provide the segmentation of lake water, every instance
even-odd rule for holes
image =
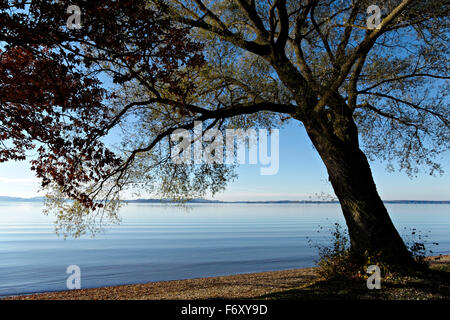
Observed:
[[[307,236],[315,243],[325,242],[329,234],[322,232],[318,233],[319,226],[331,227],[334,222],[345,224],[339,207],[335,204],[202,204],[189,205],[188,210],[172,205],[148,204],[130,204],[121,210],[122,223],[93,238],[88,236],[77,239],[59,239],[54,232],[53,218],[42,215],[42,205],[37,203],[24,203],[0,202],[0,296],[59,290],[66,290],[66,268],[70,265],[78,265],[81,270],[81,287],[85,288],[222,275],[278,270],[313,266],[318,250],[308,244]],[[407,238],[411,228],[416,228],[424,235],[428,235],[427,241],[440,243],[433,250],[435,254],[450,254],[450,204],[387,204],[391,217],[399,232]]]

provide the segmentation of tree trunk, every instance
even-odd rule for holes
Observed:
[[[382,201],[377,191],[368,161],[366,157],[359,147],[357,128],[351,115],[333,114],[325,115],[303,119],[306,130],[310,138],[325,164],[329,175],[329,179],[338,198],[346,221],[350,238],[352,252],[373,254],[380,253],[386,263],[399,266],[414,266],[414,260],[394,226]]]

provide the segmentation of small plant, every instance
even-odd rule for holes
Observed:
[[[313,244],[310,238],[308,241],[310,245],[318,249],[319,259],[316,263],[318,268],[317,271],[319,276],[327,280],[332,279],[367,279],[369,275],[366,272],[370,265],[376,265],[380,268],[384,279],[392,278],[400,271],[385,263],[383,257],[383,252],[372,252],[356,253],[352,252],[348,233],[346,228],[337,223],[335,223],[328,229],[329,237],[326,244]],[[423,236],[413,228],[409,239],[406,243],[408,248],[416,261],[420,264],[426,265],[425,256],[433,252],[426,249],[426,242],[423,240],[428,236]],[[319,233],[325,228],[320,226]],[[438,243],[432,243],[434,246]]]
[[[406,233],[403,237],[405,240],[405,244],[415,260],[420,265],[427,266],[426,255],[432,255],[433,251],[428,246],[436,246],[439,244],[436,242],[428,242],[427,239],[430,236],[427,234],[423,234],[415,228],[410,228],[408,233],[407,230],[406,226],[404,229]]]
[[[329,228],[330,236],[330,241],[328,245],[316,244],[312,244],[311,238],[308,241],[310,245],[318,249],[319,256],[319,260],[316,261],[318,268],[318,275],[325,279],[345,278],[352,277],[353,269],[354,269],[350,262],[350,243],[348,234],[345,228],[344,228],[338,223],[334,223],[332,227]],[[319,226],[320,230],[318,232],[324,228]]]

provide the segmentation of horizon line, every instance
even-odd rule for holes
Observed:
[[[322,203],[340,203],[338,199],[328,200],[289,200],[285,199],[273,200],[219,200],[199,198],[200,199],[194,199],[183,201],[186,203],[254,203]],[[402,203],[400,202],[409,203],[437,203],[450,204],[450,200],[430,200],[408,199],[400,199],[396,200],[382,200],[383,202],[388,203]],[[46,198],[43,196],[28,197],[0,196],[0,201],[3,200],[14,202],[15,201],[41,201]],[[120,201],[127,202],[151,202],[156,203],[160,202],[165,203],[178,203],[178,202],[165,198],[161,199],[155,198],[139,198],[137,199],[123,199]]]

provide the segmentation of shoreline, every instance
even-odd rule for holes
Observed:
[[[267,294],[283,291],[295,287],[307,285],[316,278],[315,267],[311,268],[306,268],[231,275],[177,280],[150,282],[139,284],[122,285],[93,288],[37,293],[4,297],[0,300],[174,300],[219,299],[241,299],[252,298]]]
[[[306,286],[314,282],[317,278],[315,271],[316,267],[308,268],[284,270],[211,277],[167,281],[151,282],[140,284],[110,286],[95,288],[38,293],[5,297],[0,300],[188,300],[211,299],[251,299],[266,295]],[[431,265],[450,264],[450,255],[427,257]]]

